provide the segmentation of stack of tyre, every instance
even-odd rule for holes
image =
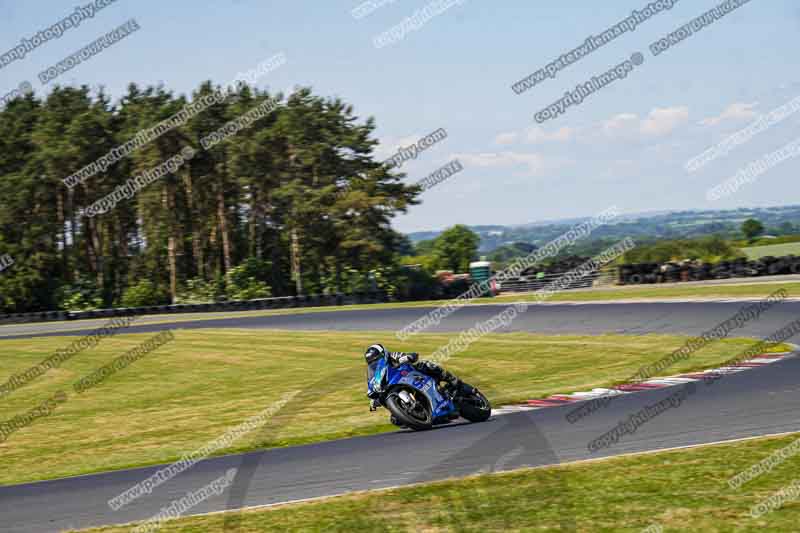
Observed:
[[[619,270],[620,276],[619,282],[622,284],[633,284],[658,283],[661,272],[660,269],[661,265],[657,263],[641,263],[639,264],[627,264],[621,265]]]
[[[779,257],[767,256],[754,260],[743,258],[713,264],[697,262],[670,262],[661,264],[655,263],[624,264],[619,267],[618,274],[618,284],[640,284],[706,280],[794,274],[800,274],[800,257],[793,255]]]

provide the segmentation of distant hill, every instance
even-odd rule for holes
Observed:
[[[749,218],[759,219],[765,226],[768,233],[778,234],[792,232],[791,224],[796,232],[800,231],[800,205],[759,208],[743,208],[727,210],[698,210],[668,211],[628,214],[621,216],[616,223],[599,228],[593,232],[591,239],[620,239],[628,236],[642,240],[697,237],[716,233],[725,236],[733,236],[737,231],[741,222]],[[534,222],[513,226],[491,225],[468,226],[481,236],[480,251],[486,252],[515,243],[523,242],[539,246],[560,235],[570,227],[590,217]],[[411,232],[408,236],[413,242],[434,238],[442,231]]]

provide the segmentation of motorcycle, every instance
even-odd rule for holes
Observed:
[[[393,416],[392,422],[401,427],[407,427],[414,430],[427,430],[435,425],[446,424],[460,417],[472,422],[483,422],[491,417],[491,406],[489,400],[477,389],[463,382],[459,391],[440,390],[433,378],[416,370],[407,363],[394,367],[388,360],[388,356],[384,356],[373,363],[368,370],[368,388],[371,393],[378,393],[378,400],[382,406],[388,409]]]

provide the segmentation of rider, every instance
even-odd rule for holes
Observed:
[[[462,386],[462,381],[454,375],[443,368],[434,362],[424,360],[418,361],[418,353],[389,352],[380,344],[373,344],[367,348],[364,356],[368,367],[368,380],[372,379],[377,361],[387,355],[390,363],[396,366],[406,363],[410,364],[414,369],[435,379],[437,383],[444,382],[454,391],[459,391]],[[380,404],[377,398],[378,393],[368,391],[367,395],[371,400],[370,410],[374,412]]]

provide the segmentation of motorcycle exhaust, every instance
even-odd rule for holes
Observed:
[[[398,396],[404,403],[412,405],[412,406],[416,404],[416,401],[407,391],[403,390],[398,393]]]

